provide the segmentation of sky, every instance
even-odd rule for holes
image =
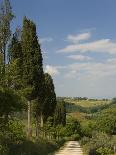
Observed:
[[[116,0],[11,0],[12,5],[14,13],[16,17],[12,24],[13,31],[18,26],[22,27],[22,20],[25,15],[36,23],[37,27],[37,32],[43,55],[44,70],[52,75],[54,82],[57,96],[69,96],[73,97],[76,96],[94,98],[111,98],[116,96]]]

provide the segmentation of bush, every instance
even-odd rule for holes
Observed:
[[[25,134],[23,130],[23,126],[21,122],[18,120],[10,120],[7,125],[5,124],[1,125],[0,138],[0,154],[4,155],[9,154],[9,152],[12,147],[13,146],[19,144],[20,144],[24,141],[26,137],[25,138]]]
[[[79,134],[74,134],[71,136],[71,140],[77,141],[81,139],[79,138],[81,138]]]
[[[96,152],[100,155],[111,155],[112,154],[112,150],[110,148],[104,147],[105,148],[101,147],[97,149]]]
[[[84,147],[84,148],[88,154],[92,155],[93,152],[98,155],[108,155],[112,154],[114,150],[113,151],[113,146],[115,146],[115,142],[116,142],[113,137],[106,134],[107,133],[102,133],[98,132],[100,133],[94,133],[92,137],[93,138],[85,139],[87,138],[83,139],[82,139],[81,143]],[[106,153],[108,154],[105,154]]]
[[[108,109],[99,114],[96,121],[96,129],[99,131],[105,132],[109,134],[116,134],[116,106],[112,108],[110,108]]]
[[[95,127],[96,123],[95,125],[95,121],[87,121],[81,124],[82,135],[88,137],[92,137],[92,134],[96,128]]]

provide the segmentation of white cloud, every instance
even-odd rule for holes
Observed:
[[[84,33],[76,35],[68,35],[67,38],[68,41],[74,43],[78,43],[80,41],[87,40],[91,37],[91,33],[89,32],[85,33]]]
[[[104,63],[91,62],[83,63],[78,63],[72,64],[68,66],[69,70],[74,70],[79,72],[81,77],[92,78],[90,79],[98,78],[96,79],[100,78],[111,77],[116,76],[116,60],[115,62],[113,61],[111,62],[107,61]]]
[[[88,56],[80,55],[69,55],[71,56],[66,56],[69,58],[74,60],[83,61],[87,61],[92,60],[92,58]]]
[[[66,53],[79,52],[83,53],[90,52],[100,52],[98,53],[102,52],[112,54],[116,54],[116,42],[111,40],[112,39],[102,39],[89,42],[81,43],[80,43],[77,41],[85,40],[89,39],[91,37],[90,33],[84,33],[86,34],[81,34],[76,36],[70,35],[68,36],[68,40],[69,40],[72,42],[64,48],[61,49],[56,52],[61,53]]]
[[[67,78],[72,78],[70,79],[74,78],[73,79],[77,77],[78,77],[78,72],[76,70],[72,70],[70,71],[67,73],[66,73],[64,77]]]
[[[97,97],[114,97],[116,93],[115,94],[116,82],[116,64],[115,57],[113,58],[108,59],[105,61],[101,62],[97,62],[93,61],[87,62],[74,63],[62,66],[51,66],[60,72],[61,76],[55,78],[56,81],[55,86],[56,84],[56,89],[57,95],[62,96],[78,96]],[[59,84],[63,84],[64,86],[63,88],[59,87]]]
[[[54,68],[58,69],[58,71],[59,69],[61,73],[62,72],[64,77],[67,78],[76,78],[80,79],[85,78],[93,79],[108,78],[116,77],[116,61],[115,61],[116,59],[109,59],[105,62],[92,62],[94,61],[89,62],[73,63],[66,66],[55,66]]]
[[[40,38],[39,40],[41,44],[44,43],[52,42],[53,40],[53,38],[49,37],[45,37],[47,38]]]
[[[116,63],[116,58],[111,58],[107,60],[108,62],[112,63]]]
[[[52,76],[60,74],[59,73],[58,69],[57,68],[53,66],[47,65],[45,68],[45,73],[48,73]]]

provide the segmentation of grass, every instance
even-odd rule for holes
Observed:
[[[76,104],[74,105],[79,105],[83,107],[91,107],[98,106],[106,104],[109,104],[111,102],[109,101],[98,100],[96,101],[91,100],[93,101],[89,100],[79,100],[81,101],[70,99],[65,100],[66,102]]]
[[[73,118],[78,120],[79,121],[86,121],[87,119],[85,117],[86,114],[85,113],[77,112],[73,112],[69,114],[67,114],[67,120],[69,118]]]
[[[91,118],[91,116],[94,114],[90,113],[87,113],[87,111],[96,108],[97,106],[99,111],[99,108],[105,105],[106,105],[106,107],[111,104],[111,100],[103,101],[105,100],[81,100],[75,99],[77,100],[73,99],[65,99],[65,102],[73,104],[78,107],[74,107],[74,109],[69,112],[71,113],[67,113],[67,120],[68,118],[72,118],[76,119],[81,122],[84,122]],[[81,110],[80,110],[78,106],[81,106],[82,107]],[[87,109],[85,110],[83,112],[83,109]]]
[[[42,141],[38,142],[26,141],[21,144],[18,144],[11,147],[13,148],[10,148],[10,152],[9,155],[48,155],[48,153],[52,152],[57,149],[57,145],[53,143]]]
[[[65,141],[63,140],[55,142],[57,141],[52,142],[54,141],[52,141],[50,142],[46,140],[40,139],[38,139],[40,140],[35,142],[33,141],[24,141],[24,142],[19,144],[15,144],[10,147],[9,152],[8,154],[11,155],[46,155],[51,154],[61,147],[62,146],[63,146]]]

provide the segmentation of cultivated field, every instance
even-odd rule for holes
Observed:
[[[66,102],[76,104],[74,105],[79,105],[83,107],[90,107],[103,105],[111,103],[110,102],[110,100],[105,101],[107,100],[103,101],[105,100],[77,100],[69,99],[65,99]]]

